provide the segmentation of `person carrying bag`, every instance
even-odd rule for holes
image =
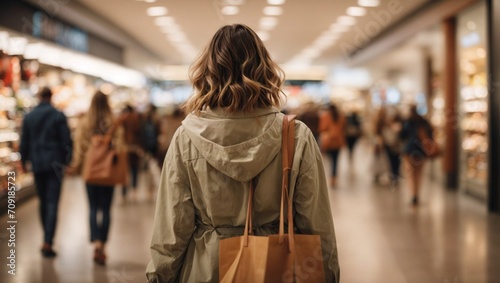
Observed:
[[[110,186],[119,184],[123,185],[127,185],[127,170],[128,166],[127,157],[127,153],[124,149],[117,148],[112,142],[112,138],[116,130],[121,124],[121,120],[116,120],[105,135],[96,134],[91,137],[89,148],[84,159],[82,176],[86,183],[96,185]]]
[[[190,76],[195,92],[187,102],[184,109],[188,114],[172,138],[163,166],[158,191],[150,249],[151,259],[145,272],[149,283],[181,282],[186,283],[209,282],[298,282],[339,282],[339,267],[335,234],[322,156],[311,130],[301,121],[290,122],[283,128],[283,119],[287,119],[278,108],[281,103],[283,78],[280,67],[273,62],[258,35],[246,25],[236,24],[221,27],[192,67]],[[324,279],[312,279],[324,270]],[[285,155],[280,153],[287,148]]]
[[[108,240],[111,218],[111,208],[115,184],[125,184],[127,180],[127,163],[126,148],[124,144],[124,132],[122,126],[122,119],[114,117],[106,95],[99,91],[94,94],[87,114],[81,118],[75,132],[75,144],[72,163],[67,172],[71,174],[81,174],[84,181],[89,201],[90,223],[90,240],[94,245],[94,262],[100,265],[104,265],[106,261],[105,246]]]
[[[282,162],[283,166],[279,228],[279,234],[266,236],[254,236],[252,230],[252,207],[254,187],[254,181],[250,182],[251,186],[249,192],[244,236],[224,239],[220,241],[219,258],[219,277],[221,283],[242,282],[254,283],[267,282],[325,282],[325,276],[323,266],[323,256],[321,250],[321,240],[319,235],[295,235],[293,217],[293,202],[289,194],[290,171],[293,163],[294,151],[294,124],[295,116],[287,115],[283,120]],[[287,235],[284,230],[285,204],[287,208]]]

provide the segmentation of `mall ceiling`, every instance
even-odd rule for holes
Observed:
[[[164,64],[177,65],[190,64],[194,57],[208,42],[217,29],[225,24],[242,23],[249,25],[263,37],[267,37],[265,43],[273,58],[281,64],[292,63],[303,63],[315,65],[332,65],[340,60],[354,48],[359,47],[385,27],[390,26],[430,0],[290,0],[138,0],[76,0],[86,7],[107,19],[135,38],[147,48],[164,60]],[[358,7],[364,3],[379,2],[378,7],[366,7],[365,11],[358,9],[347,10],[351,7]],[[164,7],[149,10],[155,17],[147,14],[150,7]],[[271,5],[267,2],[285,2],[280,5]],[[235,15],[228,15],[223,12],[230,13],[238,10]],[[348,14],[358,14],[358,16],[346,17]],[[238,9],[226,8],[232,6]],[[266,8],[272,6],[279,8]]]

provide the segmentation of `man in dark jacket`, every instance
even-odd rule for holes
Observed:
[[[33,111],[25,116],[23,123],[20,147],[23,168],[26,172],[26,162],[31,161],[31,169],[34,173],[35,183],[40,201],[40,212],[41,220],[44,231],[44,243],[41,251],[44,257],[54,257],[56,254],[52,248],[57,219],[58,204],[60,195],[62,180],[64,166],[68,164],[71,160],[72,154],[72,142],[66,117],[63,113],[55,109],[51,104],[52,91],[48,88],[43,88],[39,94],[41,101],[39,105],[33,109]]]

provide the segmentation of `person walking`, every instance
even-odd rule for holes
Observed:
[[[410,109],[410,116],[405,122],[401,134],[402,138],[406,140],[406,143],[403,150],[404,157],[408,170],[408,174],[410,178],[411,200],[412,205],[419,205],[419,192],[422,179],[423,168],[426,160],[427,159],[421,135],[422,132],[431,139],[433,138],[433,131],[431,125],[425,118],[418,114],[416,105],[412,105]]]
[[[345,117],[341,113],[336,105],[330,104],[327,111],[320,114],[319,130],[320,132],[320,146],[323,152],[326,152],[330,156],[331,162],[331,170],[330,185],[335,187],[337,178],[338,157],[341,149],[345,144]]]
[[[399,112],[396,108],[390,108],[386,116],[386,120],[382,129],[381,128],[381,133],[382,143],[387,155],[391,171],[390,178],[390,185],[396,188],[399,183],[400,171],[401,158],[403,143],[401,139],[401,133],[403,125],[403,120]]]
[[[27,163],[31,161],[31,169],[34,175],[35,184],[40,203],[40,217],[44,232],[44,239],[41,252],[44,257],[53,257],[57,255],[53,248],[53,239],[55,235],[58,215],[58,205],[60,197],[62,180],[64,172],[64,167],[72,160],[72,149],[73,145],[66,117],[63,113],[57,110],[51,105],[52,91],[47,87],[43,87],[39,93],[40,103],[33,111],[26,115],[23,122],[20,148],[22,167],[25,172],[27,171]]]
[[[132,188],[131,195],[132,199],[136,199],[137,195],[138,176],[139,172],[140,159],[143,152],[142,148],[141,133],[141,118],[138,112],[131,105],[127,105],[123,111],[121,118],[123,121],[123,126],[126,146],[128,151],[128,162],[130,170],[130,185]],[[124,185],[122,191],[123,198],[126,199],[128,192],[128,186]]]
[[[346,129],[345,133],[348,151],[349,151],[349,158],[352,164],[354,148],[358,140],[361,137],[362,133],[362,127],[360,119],[358,114],[356,111],[352,111],[347,115],[346,122]]]
[[[165,159],[158,193],[151,246],[151,260],[146,271],[148,282],[219,282],[219,239],[243,235],[245,223],[250,182],[255,181],[253,213],[253,230],[255,235],[278,234],[280,212],[282,163],[281,159],[282,123],[284,116],[278,109],[282,96],[283,72],[270,57],[268,52],[256,33],[246,25],[235,24],[224,26],[218,30],[191,69],[190,78],[196,92],[185,105],[187,116],[174,135]],[[295,211],[294,218],[298,233],[321,234],[324,267],[327,282],[339,282],[339,269],[334,229],[322,159],[313,135],[304,123],[295,121],[295,156],[291,172],[290,197],[293,197]]]
[[[144,183],[148,193],[148,199],[153,200],[156,189],[158,185],[155,181],[158,179],[158,175],[156,175],[152,172],[158,172],[158,158],[159,146],[158,137],[160,133],[160,122],[154,105],[150,104],[142,120],[142,146],[144,150],[145,174],[145,181]]]
[[[387,164],[386,157],[384,141],[382,133],[387,121],[386,106],[382,105],[378,111],[377,111],[375,119],[373,121],[373,159],[372,163],[374,182],[377,184],[381,184],[386,171],[386,167],[385,164]]]
[[[75,149],[74,158],[71,164],[70,173],[81,174],[85,157],[89,147],[92,135],[105,135],[114,124],[119,122],[114,118],[106,95],[99,91],[94,94],[91,102],[90,107],[86,115],[81,118],[75,133]],[[111,220],[111,208],[114,191],[114,186],[107,186],[97,185],[86,182],[86,186],[90,210],[89,220],[90,224],[90,240],[94,245],[94,254],[93,259],[97,264],[104,265],[106,261],[105,245],[107,244]],[[113,134],[112,143],[116,148],[124,148],[123,126],[118,126]]]
[[[305,123],[311,131],[316,141],[319,141],[319,109],[315,102],[308,102],[303,105],[301,112],[298,114],[297,119],[298,119]]]

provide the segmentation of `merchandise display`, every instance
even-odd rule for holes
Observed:
[[[483,198],[487,198],[488,162],[488,102],[487,71],[486,36],[485,9],[484,5],[479,5],[469,11],[459,18],[458,56],[460,69],[459,108],[459,124],[461,139],[460,147],[461,151],[461,168],[460,172],[462,189]]]
[[[0,162],[0,197],[6,196],[8,191],[8,176],[15,176],[15,184],[18,191],[33,185],[33,177],[31,173],[24,173],[21,167],[19,149],[20,135],[23,113],[26,105],[31,106],[30,96],[26,96],[26,90],[23,88],[25,84],[23,80],[29,80],[31,76],[29,74],[29,66],[22,64],[21,60],[17,57],[8,56],[0,51]]]
[[[92,95],[98,89],[109,95],[112,109],[117,113],[128,104],[135,106],[138,110],[146,109],[149,103],[149,96],[146,88],[137,89],[115,85],[98,78],[43,64],[35,60],[27,60],[20,56],[11,56],[0,51],[0,182],[0,198],[5,197],[8,191],[8,176],[12,176],[11,171],[15,173],[16,190],[20,191],[26,188],[33,188],[34,182],[32,173],[22,172],[19,149],[22,121],[25,114],[38,104],[38,100],[35,95],[41,85],[49,85],[53,91],[52,104],[67,116],[70,129],[75,130],[80,116],[86,112],[89,106]]]

